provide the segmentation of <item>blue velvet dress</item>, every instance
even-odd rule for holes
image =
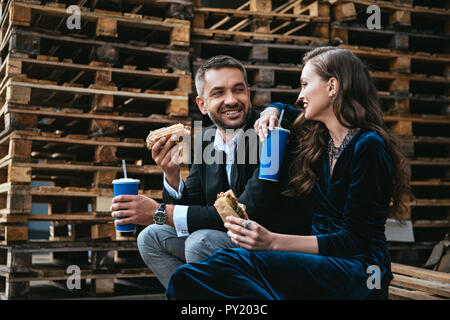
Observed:
[[[204,260],[179,267],[172,276],[165,296],[170,299],[386,299],[388,294],[388,286],[393,277],[390,268],[390,256],[387,246],[384,232],[392,189],[392,175],[391,160],[384,141],[378,133],[361,129],[353,137],[338,158],[331,177],[328,156],[325,151],[322,161],[320,177],[311,195],[313,207],[312,235],[317,236],[319,255],[281,251],[256,251],[239,248],[221,250]]]

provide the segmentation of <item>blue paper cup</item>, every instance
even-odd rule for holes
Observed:
[[[260,166],[259,179],[274,181],[279,181],[279,174],[287,142],[290,132],[289,130],[280,127],[276,127],[272,130],[269,130],[268,137],[264,141],[262,145],[261,155],[260,160]]]
[[[118,179],[113,180],[114,192],[114,197],[121,195],[138,195],[139,185],[140,181],[136,179],[126,178]],[[116,225],[116,230],[122,232],[133,232],[136,228],[136,224],[126,224],[124,225]],[[119,220],[124,218],[117,217],[116,220],[119,219]]]

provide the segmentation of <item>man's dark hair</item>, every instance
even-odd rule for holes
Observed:
[[[197,71],[195,78],[195,83],[197,91],[198,96],[203,97],[203,92],[204,76],[207,70],[212,69],[231,68],[235,68],[240,69],[244,77],[246,85],[248,86],[247,73],[243,65],[239,61],[234,58],[230,56],[223,55],[219,55],[211,58],[202,65]]]

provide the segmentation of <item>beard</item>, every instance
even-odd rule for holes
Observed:
[[[240,128],[246,124],[250,118],[252,107],[250,103],[247,108],[242,104],[240,103],[232,107],[225,105],[219,109],[241,109],[243,113],[241,120],[237,122],[229,120],[223,120],[217,112],[211,112],[207,107],[209,117],[214,124],[219,128],[224,130],[229,129],[236,129]]]

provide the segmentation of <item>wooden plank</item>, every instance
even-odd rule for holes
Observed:
[[[11,241],[24,241],[28,240],[28,227],[26,226],[5,226],[5,240],[7,243]]]
[[[356,19],[357,13],[356,14],[356,9],[354,4],[350,2],[351,3],[341,3],[335,6],[333,10],[335,19],[338,21],[343,21],[352,20]]]
[[[182,95],[171,93],[162,92],[154,93],[139,93],[119,91],[90,88],[62,87],[64,86],[41,84],[37,84],[26,82],[20,82],[9,79],[6,85],[9,88],[24,88],[28,90],[32,88],[46,90],[65,92],[76,94],[96,95],[108,95],[126,97],[138,99],[160,101],[169,101],[173,100],[188,101],[188,98],[186,94]],[[30,92],[28,92],[27,98],[24,98],[24,101],[20,100],[19,102],[14,99],[17,103],[28,103],[29,97]]]
[[[394,11],[389,17],[389,25],[400,26],[411,26],[411,13],[410,11],[398,10],[399,11]]]
[[[88,120],[108,120],[124,122],[159,125],[180,123],[190,124],[190,119],[172,119],[167,116],[154,114],[148,117],[116,116],[118,115],[108,115],[96,113],[84,113],[74,112],[54,111],[50,108],[40,108],[37,110],[22,109],[22,105],[7,103],[4,107],[4,112],[46,116],[58,118],[68,118]]]
[[[391,284],[400,286],[421,291],[432,294],[445,297],[450,298],[450,285],[442,283],[443,284],[420,279],[413,278],[394,273],[394,278],[391,283]]]
[[[110,216],[97,216],[95,212],[87,212],[84,214],[77,213],[75,214],[72,213],[64,214],[38,215],[36,214],[27,215],[25,222],[26,221],[50,221],[73,222],[110,222],[114,219]]]
[[[117,20],[114,18],[100,18],[97,20],[96,29],[96,36],[116,37],[118,36],[117,29]]]
[[[105,223],[103,224],[96,224],[91,226],[91,235],[92,239],[96,239],[111,238],[115,235],[115,229],[114,224],[110,223]]]
[[[94,165],[89,163],[81,164],[83,163],[74,164],[67,162],[57,163],[47,162],[43,161],[38,163],[30,162],[13,162],[10,160],[6,160],[4,163],[0,163],[0,168],[8,166],[11,162],[13,166],[18,167],[29,168],[41,170],[55,170],[57,171],[64,170],[76,172],[90,172],[103,171],[107,172],[114,171],[115,173],[120,172],[123,170],[121,166]],[[131,165],[127,165],[127,172],[135,174],[145,175],[146,174],[162,174],[163,172],[161,168],[155,165],[147,165],[141,166]],[[182,167],[182,171],[185,170],[190,171],[187,169]]]
[[[241,31],[237,32],[233,32],[226,30],[216,30],[210,31],[212,30],[206,29],[194,28],[192,32],[197,35],[206,36],[210,36],[213,34],[224,35],[231,36],[231,35],[251,38],[252,37],[260,37],[264,36],[268,39],[276,39],[295,40],[301,42],[305,42],[324,43],[324,41],[328,41],[323,38],[306,36],[289,36],[274,34],[264,34],[253,32],[245,32]]]
[[[218,22],[209,28],[210,29],[214,30],[231,20],[230,16],[228,16],[222,19]],[[249,7],[250,3],[251,2],[247,1],[236,9],[237,10],[242,10],[248,7]]]
[[[175,27],[184,27],[189,28],[189,24],[186,24],[185,21],[177,19],[166,19],[163,21],[157,21],[149,19],[135,19],[134,17],[126,16],[122,16],[122,14],[111,11],[97,11],[92,12],[90,11],[81,11],[80,16],[82,21],[87,21],[94,22],[100,19],[108,19],[115,20],[117,24],[121,24],[128,27],[161,30],[165,30],[167,31]],[[71,14],[67,12],[65,8],[56,8],[40,5],[20,3],[15,3],[18,10],[23,10],[28,8],[33,10],[33,12],[39,13],[45,15],[51,15],[59,17],[66,18]]]
[[[389,299],[394,300],[443,300],[445,299],[441,298],[422,292],[414,290],[408,290],[400,288],[398,288],[394,286],[390,286],[389,289]]]
[[[383,9],[406,11],[417,13],[425,14],[434,15],[442,17],[450,16],[450,9],[441,9],[424,7],[416,6],[412,7],[407,5],[402,5],[397,3],[393,3],[386,1],[377,1],[376,4]],[[375,3],[371,0],[352,0],[353,3],[362,5],[367,6],[373,5]],[[348,0],[344,0],[345,3]]]
[[[31,167],[18,167],[10,165],[8,167],[8,173],[7,182],[18,183],[30,183],[31,181]]]
[[[236,16],[240,17],[245,16],[263,19],[271,19],[283,21],[288,21],[293,19],[300,22],[329,22],[331,18],[327,17],[312,16],[303,14],[296,14],[278,13],[271,11],[242,10],[219,8],[195,8],[194,11],[195,13],[206,14],[210,14],[232,16]],[[213,31],[218,29],[211,29],[209,28],[207,29]],[[192,29],[196,29],[195,27]]]

